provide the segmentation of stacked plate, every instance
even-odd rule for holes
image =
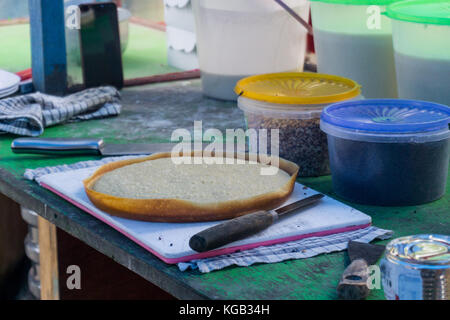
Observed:
[[[10,95],[18,91],[20,82],[21,81],[20,77],[13,73],[8,72],[0,69],[0,98],[2,98]]]

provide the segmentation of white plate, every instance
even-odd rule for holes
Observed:
[[[13,73],[8,72],[0,69],[0,93],[1,95],[3,91],[9,91],[11,90],[19,84],[21,80],[20,77]]]
[[[19,90],[19,85],[16,85],[16,86],[8,90],[6,90],[0,91],[0,98],[3,98],[13,94],[17,91]]]

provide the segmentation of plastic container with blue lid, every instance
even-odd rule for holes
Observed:
[[[324,109],[321,116],[321,128],[327,135],[333,187],[337,195],[352,202],[374,205],[393,206],[415,205],[434,201],[444,195],[448,171],[450,148],[450,107],[439,104],[415,100],[380,99],[343,102],[334,104]]]

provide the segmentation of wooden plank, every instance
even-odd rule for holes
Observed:
[[[31,40],[33,83],[37,91],[58,95],[63,95],[67,87],[67,74],[64,13],[64,0],[55,0],[51,1],[45,0],[29,0],[30,32]]]
[[[17,179],[9,172],[0,167],[0,192],[10,198],[32,210],[53,223],[71,235],[81,240],[93,248],[114,260],[116,262],[134,272],[179,299],[208,299],[205,295],[193,288],[177,277],[173,277],[173,272],[179,272],[176,266],[169,266],[141,247],[97,219],[85,213],[61,198],[31,182],[27,182],[22,179]]]
[[[59,281],[60,295],[61,300],[88,300],[92,299],[97,300],[140,300],[144,299],[159,300],[163,300],[174,299],[174,297],[159,288],[133,272],[115,262],[110,258],[104,255],[61,229],[57,228],[58,248]],[[77,283],[74,277],[79,276]],[[79,271],[73,271],[77,267]],[[75,285],[79,285],[78,289]]]
[[[58,272],[57,249],[57,243],[56,226],[52,224],[47,220],[41,217],[38,217],[39,240],[40,256],[40,270],[41,292],[41,300],[59,300],[59,281]]]

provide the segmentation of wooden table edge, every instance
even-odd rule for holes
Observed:
[[[179,299],[196,300],[206,300],[211,298],[191,287],[185,283],[174,278],[168,274],[109,242],[83,226],[77,225],[81,228],[68,228],[69,223],[76,223],[53,208],[48,206],[48,204],[32,197],[25,191],[28,187],[24,181],[20,181],[10,173],[4,169],[0,167],[0,193],[21,205],[26,207],[31,210],[35,211],[38,215],[47,221],[85,243],[91,247],[112,259],[116,262]],[[146,272],[138,272],[130,268],[131,264],[137,269],[146,270]],[[107,248],[116,250],[119,254],[113,255],[109,253],[112,251]],[[74,210],[82,211],[74,206]],[[18,183],[8,183],[13,180]]]

